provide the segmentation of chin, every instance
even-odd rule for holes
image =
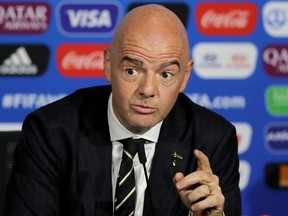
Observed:
[[[147,124],[141,123],[137,122],[139,123],[130,124],[129,129],[132,132],[136,134],[142,134],[146,132],[154,126],[156,124]]]

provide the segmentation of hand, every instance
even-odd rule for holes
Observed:
[[[198,161],[198,167],[196,171],[191,173],[184,177],[184,176],[181,172],[176,173],[173,179],[175,185],[182,200],[186,207],[192,210],[194,216],[207,215],[212,215],[219,216],[223,214],[224,204],[225,199],[223,194],[219,185],[219,178],[215,175],[213,173],[211,169],[209,160],[207,156],[199,150],[195,150],[194,154]]]

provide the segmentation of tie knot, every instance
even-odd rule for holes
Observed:
[[[128,139],[120,140],[121,143],[123,143],[123,147],[124,151],[130,152],[129,153],[132,157],[133,159],[137,151],[139,145],[141,145],[145,143],[146,141],[147,140],[140,138],[141,139],[137,139],[127,138]]]

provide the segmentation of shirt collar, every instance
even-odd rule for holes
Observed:
[[[114,141],[128,138],[132,137],[133,138],[143,138],[147,140],[151,141],[155,143],[159,140],[158,139],[161,127],[163,121],[160,122],[153,127],[145,133],[141,135],[138,135],[131,132],[124,127],[118,120],[114,113],[112,105],[112,93],[111,93],[109,98],[108,105],[108,120],[110,136],[110,140],[113,142]]]

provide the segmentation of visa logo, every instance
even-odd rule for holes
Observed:
[[[89,10],[91,11],[85,10],[81,10],[75,11],[71,9],[66,11],[67,14],[69,18],[71,26],[74,28],[80,27],[83,28],[87,27],[88,28],[92,28],[96,27],[98,28],[105,27],[109,28],[112,26],[112,22],[110,12],[107,10],[99,11],[101,10]]]
[[[93,4],[95,3],[87,4],[82,3],[66,4],[64,3],[59,6],[57,16],[58,14],[58,27],[60,31],[64,34],[68,35],[75,34],[89,34],[87,35],[103,34],[107,37],[107,34],[112,34],[117,24],[120,13],[120,7],[114,3],[108,4]]]

